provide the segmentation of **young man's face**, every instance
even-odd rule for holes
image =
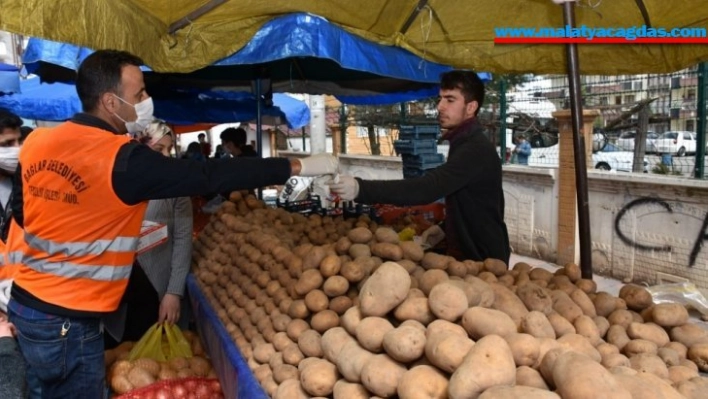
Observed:
[[[222,140],[222,147],[226,153],[235,156],[239,155],[239,153],[238,149],[234,143],[232,142],[226,142]]]
[[[14,129],[10,128],[4,128],[0,133],[0,147],[14,147],[19,146],[19,141],[21,133],[19,128]]]
[[[458,88],[450,90],[441,89],[439,93],[440,98],[437,106],[438,112],[438,118],[441,128],[446,129],[452,129],[460,125],[464,121],[474,116],[478,106],[477,100],[466,103],[462,93]]]

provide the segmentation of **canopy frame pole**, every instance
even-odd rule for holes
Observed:
[[[187,26],[200,17],[218,7],[227,2],[229,0],[210,0],[205,4],[176,21],[171,24],[168,29],[169,34],[172,35],[179,30]]]
[[[418,4],[414,10],[411,13],[399,31],[401,34],[405,34],[408,30],[419,14],[427,4],[429,0],[419,0]]]
[[[580,264],[582,279],[592,279],[591,233],[590,226],[587,171],[585,141],[582,126],[582,103],[579,67],[579,58],[577,44],[572,43],[566,45],[568,75],[570,94],[571,120],[573,135],[574,161],[576,178],[576,187],[578,222],[580,254]],[[575,4],[573,0],[563,3],[563,13],[565,25],[575,28]]]

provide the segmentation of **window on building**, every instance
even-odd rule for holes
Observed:
[[[686,120],[685,123],[685,130],[688,131],[694,131],[695,121],[693,120]]]
[[[600,97],[599,102],[600,105],[607,105],[609,104],[608,97]]]
[[[615,105],[621,105],[622,103],[622,97],[620,96],[615,96]]]
[[[688,89],[687,91],[687,95],[686,99],[689,100],[695,100],[696,96],[696,89]]]
[[[635,101],[635,95],[625,95],[624,98],[624,104],[633,104]]]

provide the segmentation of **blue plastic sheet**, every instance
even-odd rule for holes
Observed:
[[[231,338],[215,312],[200,289],[194,276],[191,272],[187,278],[187,286],[198,331],[207,352],[220,380],[225,398],[232,399],[270,399],[258,382],[248,366],[247,362]]]
[[[381,45],[352,34],[316,15],[297,13],[276,18],[266,23],[242,49],[210,66],[191,73],[181,74],[160,74],[160,82],[176,87],[197,87],[242,86],[256,77],[263,66],[276,91],[336,95],[342,102],[352,104],[387,104],[437,96],[440,74],[453,69],[449,66],[428,61],[398,47]],[[39,72],[40,62],[56,65],[75,71],[83,59],[92,51],[80,47],[33,38],[29,42],[23,58],[29,72]],[[491,74],[479,73],[484,82],[490,80]],[[150,80],[146,77],[150,91]]]
[[[256,116],[256,102],[253,94],[242,92],[216,91],[167,91],[153,98],[155,106],[155,116],[173,124],[212,123],[226,123],[255,120]],[[65,83],[41,83],[39,78],[22,80],[19,93],[0,96],[0,107],[5,108],[21,117],[26,119],[52,121],[65,121],[81,110],[81,105],[74,85]],[[262,109],[266,120],[272,124],[283,123],[294,129],[307,125],[310,120],[310,110],[306,103],[284,94],[274,93],[273,98],[274,107]]]
[[[13,65],[2,63],[0,63],[0,93],[14,93],[20,91],[20,76],[19,69]]]

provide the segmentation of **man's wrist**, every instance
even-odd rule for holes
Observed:
[[[291,176],[300,175],[302,167],[302,165],[299,159],[293,158],[291,159],[290,160]]]

